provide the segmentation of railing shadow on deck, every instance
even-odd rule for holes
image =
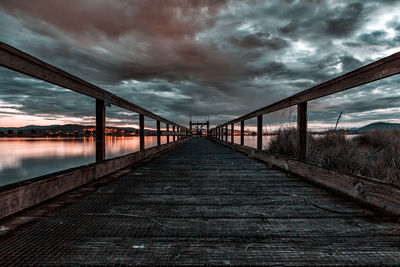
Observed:
[[[325,169],[306,163],[307,145],[307,102],[316,99],[343,91],[392,76],[400,73],[400,52],[399,52],[372,63],[301,92],[282,100],[244,115],[210,129],[209,137],[214,140],[263,161],[292,173],[299,175],[312,182],[351,198],[363,204],[371,207],[388,214],[400,215],[400,187],[396,185],[391,184],[372,178],[349,174],[345,174],[330,170]],[[291,107],[297,105],[297,155],[296,159],[281,158],[269,154],[262,150],[262,133],[263,115]],[[244,132],[245,120],[251,119],[257,117],[257,149],[244,146]],[[234,135],[235,123],[240,123],[240,144],[234,144]],[[229,131],[231,136],[230,141],[228,141]]]
[[[87,183],[133,164],[137,162],[154,156],[167,151],[186,141],[190,134],[188,128],[159,116],[143,108],[97,86],[70,74],[0,41],[0,66],[16,71],[96,99],[95,109],[96,113],[96,162],[91,164],[55,173],[0,187],[0,219]],[[140,151],[116,158],[105,160],[105,134],[106,106],[114,105],[139,114],[139,127]],[[144,120],[145,116],[157,121],[157,146],[145,149],[145,141]],[[166,144],[161,145],[161,136],[166,136],[167,140]],[[166,131],[161,130],[161,122],[166,123]]]

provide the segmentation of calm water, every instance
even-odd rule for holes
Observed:
[[[257,136],[244,136],[244,145],[247,146],[254,148],[257,148]],[[267,148],[269,143],[271,140],[272,136],[263,136],[263,140],[262,145],[263,148]],[[240,144],[240,136],[234,136],[234,143],[239,144]],[[228,141],[232,140],[230,138],[232,137],[228,136]]]
[[[82,165],[93,163],[95,159],[95,140],[92,138],[0,138],[0,186],[28,179]],[[139,137],[114,137],[106,136],[106,157],[107,159],[139,151]],[[145,136],[145,147],[148,148],[156,145],[156,136]],[[245,136],[245,145],[256,148],[256,136]],[[266,147],[270,139],[270,136],[263,136],[263,147]],[[240,143],[240,136],[234,136],[235,143]],[[161,144],[166,143],[166,136],[161,137]],[[230,135],[227,139],[230,140]]]
[[[95,159],[95,143],[93,138],[0,138],[0,186],[28,179],[82,165],[93,163]],[[111,158],[131,153],[139,150],[139,137],[114,137],[106,136],[106,158]],[[145,136],[145,147],[148,148],[156,145],[156,136]],[[166,142],[166,138],[164,135],[161,139],[162,144]]]

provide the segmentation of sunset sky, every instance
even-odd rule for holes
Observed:
[[[206,1],[174,0],[123,0],[117,1],[83,0],[54,1],[50,0],[30,0],[8,1],[0,0],[0,40],[103,88],[170,120],[186,125],[191,114],[194,120],[203,120],[208,114],[213,125],[224,122],[269,104],[381,58],[400,51],[400,1],[233,1],[215,0]],[[21,126],[29,124],[93,123],[94,100],[84,96],[0,67],[0,126]],[[310,103],[310,128],[327,128],[334,125],[339,114],[344,111],[340,127],[361,126],[374,121],[400,122],[400,75],[399,75]],[[136,123],[138,116],[116,107],[107,110],[109,125],[131,125]],[[275,113],[264,118],[265,125],[295,121],[295,109]]]

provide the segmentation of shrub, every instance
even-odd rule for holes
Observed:
[[[307,143],[307,161],[318,166],[341,171],[383,180],[387,182],[400,184],[400,130],[390,130],[388,131],[375,131],[354,136],[346,136],[344,133],[330,132],[321,136],[308,136]],[[287,157],[292,157],[296,155],[297,145],[297,136],[295,128],[286,128],[279,131],[277,135],[272,138],[270,145],[267,152]]]
[[[279,130],[276,135],[273,136],[269,145],[268,151],[273,154],[283,155],[284,156],[288,157],[292,157],[296,156],[297,146],[297,132],[296,128],[292,127],[288,127],[288,128],[279,129]]]

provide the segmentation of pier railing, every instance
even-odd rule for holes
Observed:
[[[400,187],[396,185],[387,183],[381,180],[355,175],[342,173],[315,166],[306,162],[307,148],[307,102],[317,99],[395,75],[400,73],[400,53],[396,53],[355,70],[296,94],[282,100],[239,117],[218,125],[210,130],[209,136],[218,142],[242,152],[267,163],[287,171],[301,176],[312,182],[352,198],[361,203],[377,208],[377,209],[391,214],[400,215]],[[297,159],[284,158],[269,154],[263,151],[262,142],[262,137],[263,115],[284,109],[297,105]],[[257,148],[255,149],[244,145],[244,134],[245,121],[253,118],[257,118]],[[234,143],[234,131],[236,123],[240,123],[240,144]],[[229,131],[231,136],[228,139]]]
[[[131,102],[88,82],[38,59],[0,41],[0,66],[28,75],[33,77],[88,96],[96,99],[96,163],[105,159],[105,112],[106,106],[114,105],[139,114],[140,151],[145,149],[144,140],[144,117],[152,118],[157,121],[157,145],[161,145],[160,136],[164,135],[167,136],[167,141],[169,144],[169,136],[180,136],[187,135],[188,129],[183,126],[159,116]],[[166,123],[166,131],[160,131],[160,122]],[[168,129],[172,125],[172,132]]]
[[[210,130],[211,135],[220,140],[224,140],[228,143],[228,127],[230,127],[231,143],[234,141],[233,137],[235,124],[240,122],[240,145],[244,146],[244,133],[245,121],[253,118],[257,118],[257,149],[262,150],[262,135],[263,115],[294,106],[297,106],[297,140],[298,145],[297,158],[302,161],[306,159],[307,113],[307,102],[350,89],[362,85],[392,76],[400,73],[400,52],[369,64],[365,66],[313,87],[293,95],[287,98],[264,107],[224,123],[218,125]]]
[[[95,109],[96,113],[96,162],[91,164],[31,179],[17,183],[0,187],[0,218],[4,217],[77,187],[96,179],[117,171],[144,159],[149,158],[166,151],[186,141],[186,137],[190,136],[189,130],[184,126],[157,115],[133,103],[99,87],[51,65],[0,41],[0,66],[22,73],[96,99]],[[116,158],[105,160],[105,137],[106,106],[114,105],[139,114],[139,125],[140,151]],[[145,149],[145,128],[144,121],[145,117],[156,120],[157,146]],[[161,145],[161,136],[166,136],[166,144]],[[165,131],[161,131],[161,122],[166,124]]]

